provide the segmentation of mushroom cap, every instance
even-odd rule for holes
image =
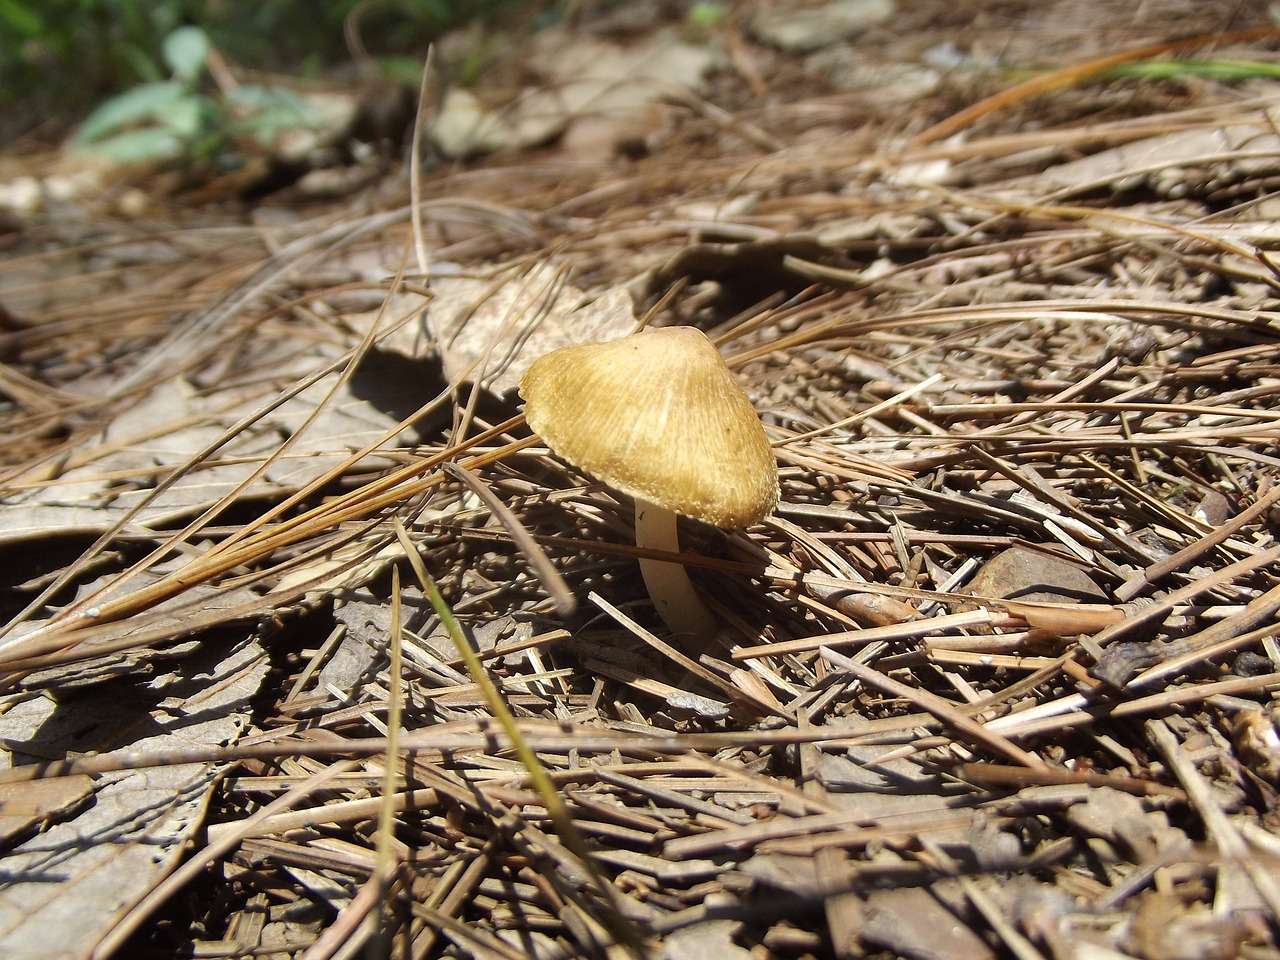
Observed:
[[[556,454],[630,496],[727,528],[746,526],[767,516],[777,504],[779,493],[776,463],[762,424],[751,403],[711,341],[696,327],[679,326],[646,330],[614,341],[567,346],[547,353],[531,365],[520,382],[527,420]]]

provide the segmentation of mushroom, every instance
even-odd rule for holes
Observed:
[[[637,546],[678,554],[677,513],[727,528],[747,526],[767,516],[777,504],[779,493],[776,463],[762,424],[750,402],[711,341],[697,328],[679,326],[646,330],[614,341],[567,346],[547,353],[531,365],[519,383],[527,421],[557,455],[635,499]],[[706,639],[715,633],[715,620],[695,592],[683,564],[652,559],[640,559],[642,576],[659,615],[675,633]]]

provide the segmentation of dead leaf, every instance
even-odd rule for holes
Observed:
[[[531,270],[510,269],[489,280],[466,278],[442,278],[433,285],[436,298],[428,315],[428,327],[439,342],[446,376],[451,382],[480,382],[497,395],[514,390],[527,367],[539,356],[563,345],[615,339],[635,331],[636,323],[630,296],[621,286],[590,294],[569,284],[562,268],[550,262],[542,262]]]
[[[518,150],[543,144],[560,135],[578,117],[605,117],[618,121],[643,115],[645,108],[674,89],[695,89],[713,62],[710,47],[692,45],[660,35],[629,47],[577,37],[570,44],[559,29],[542,32],[531,65],[545,72],[544,84],[500,109],[489,110],[472,92],[454,87],[446,92],[429,133],[437,149],[447,157],[461,158],[501,150]]]
[[[1037,174],[1038,188],[1076,189],[1109,187],[1117,191],[1149,186],[1164,196],[1195,177],[1199,184],[1198,189],[1209,189],[1213,179],[1258,176],[1275,170],[1280,137],[1271,129],[1250,122],[1233,125],[1184,131],[1148,138],[1120,145],[1086,157],[1051,167]]]
[[[5,853],[5,870],[10,882],[0,890],[0,956],[25,960],[86,957],[132,907],[175,866],[201,822],[219,770],[215,763],[154,766],[101,775],[93,804],[73,819],[56,824]],[[165,698],[153,703],[104,690],[58,704],[43,697],[24,698],[0,718],[0,733],[10,753],[0,756],[0,765],[91,750],[157,753],[169,748],[232,743],[245,726],[250,699],[267,673],[268,663],[258,642],[242,643],[219,662],[187,663],[185,679],[174,678],[163,691]]]
[[[705,960],[710,957],[726,960],[750,960],[755,954],[734,942],[734,935],[744,926],[740,920],[709,920],[679,929],[666,937],[663,947],[663,960]]]
[[[1240,955],[1239,950],[1248,937],[1248,932],[1240,920],[1231,916],[1218,916],[1200,904],[1186,904],[1176,895],[1152,891],[1143,896],[1131,923],[1129,940],[1133,950],[1145,960],[1229,960]]]
[[[83,774],[35,781],[0,784],[0,845],[8,846],[17,838],[37,828],[40,824],[63,820],[79,810],[93,795],[93,780]]]
[[[1277,731],[1272,710],[1254,709],[1239,712],[1232,726],[1233,737],[1240,760],[1252,771],[1264,780],[1273,784],[1280,782],[1280,735]]]
[[[873,627],[903,623],[913,620],[919,615],[916,607],[904,601],[884,595],[858,593],[840,597],[835,602],[835,608],[864,626]]]
[[[1125,618],[1125,612],[1118,607],[1100,604],[1056,604],[1003,600],[998,603],[1009,612],[1025,620],[1029,626],[1048,635],[1061,637],[1095,633]]]
[[[1066,813],[1068,819],[1081,833],[1101,838],[1115,845],[1141,863],[1156,857],[1165,858],[1190,854],[1190,844],[1186,834],[1172,828],[1166,814],[1133,795],[1108,787],[1100,787],[1091,791],[1084,802],[1072,806]]]

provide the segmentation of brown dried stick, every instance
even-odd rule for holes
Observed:
[[[1127,601],[1138,595],[1145,587],[1176,571],[1180,570],[1266,513],[1280,501],[1280,484],[1265,496],[1257,501],[1249,508],[1204,536],[1171,555],[1147,567],[1136,576],[1125,583],[1117,591],[1117,597],[1122,601]]]

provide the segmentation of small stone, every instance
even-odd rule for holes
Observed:
[[[1233,660],[1232,671],[1235,675],[1242,677],[1254,677],[1270,673],[1275,670],[1275,664],[1270,658],[1253,651],[1244,651]]]
[[[1221,525],[1234,515],[1234,509],[1230,500],[1223,494],[1216,490],[1210,490],[1202,498],[1193,512],[1193,516],[1214,527]]]
[[[971,581],[969,589],[976,596],[1049,603],[1077,602],[1082,603],[1107,603],[1111,599],[1080,565],[1044,552],[1016,546],[1001,552],[986,562]]]
[[[40,209],[43,203],[44,193],[39,180],[34,177],[23,175],[5,183],[0,183],[0,209],[5,209],[21,214],[31,214]]]
[[[459,88],[451,88],[446,92],[438,109],[430,134],[433,143],[444,157],[461,158],[512,146],[511,128],[484,107],[479,98],[469,91]]]
[[[805,60],[806,72],[824,79],[839,91],[860,93],[860,105],[869,108],[886,108],[916,101],[933,92],[941,81],[941,74],[936,70],[914,64],[879,61],[859,61],[856,53],[848,45],[826,47]]]
[[[846,40],[889,19],[896,10],[892,0],[836,0],[807,10],[788,6],[761,12],[753,21],[752,30],[757,38],[789,52],[809,52]]]

